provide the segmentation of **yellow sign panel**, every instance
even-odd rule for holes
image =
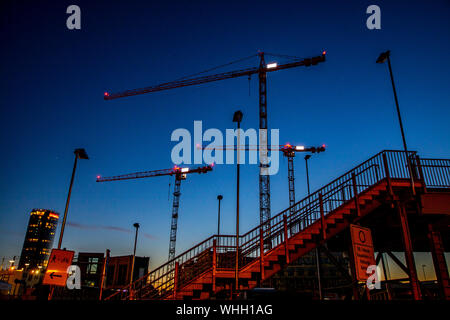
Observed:
[[[371,233],[370,229],[361,227],[357,225],[350,225],[351,236],[354,261],[355,261],[356,277],[358,281],[366,281],[371,274],[367,274],[367,268],[371,265],[375,265],[374,251]]]
[[[72,263],[72,260],[74,256],[74,251],[63,250],[59,249],[53,249],[50,255],[45,275],[43,280],[43,284],[47,285],[66,286],[67,276],[68,278],[67,269]]]

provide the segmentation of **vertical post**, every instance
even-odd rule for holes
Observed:
[[[318,244],[315,250],[316,263],[317,277],[318,290],[319,294],[319,299],[323,301],[323,295],[321,281],[321,266],[320,251],[319,246]],[[304,157],[305,161],[306,171],[308,197],[310,194],[309,174],[308,165],[308,160],[311,156],[312,155],[307,155]],[[319,201],[321,204],[321,215],[323,215],[323,207],[322,196],[320,192],[319,194]],[[321,218],[322,229],[323,231],[323,221]],[[312,218],[309,222],[310,223],[312,222]]]
[[[131,268],[130,274],[129,285],[130,294],[129,296],[129,300],[133,300],[134,298],[133,281],[135,261],[136,251],[137,240],[138,234],[138,230],[140,226],[139,223],[136,223],[132,225],[136,228],[135,235],[134,248],[133,252]]]
[[[179,266],[179,262],[177,261],[175,262],[174,279],[174,290],[173,299],[175,300],[177,299],[178,283],[178,278]]]
[[[390,59],[390,55],[388,52],[387,57],[387,58],[390,76],[393,89],[396,106],[397,113],[401,132],[405,155],[408,168],[411,182],[412,192],[415,197],[415,188],[414,181],[410,159],[408,153],[405,135],[402,122],[397,95],[394,81],[392,69]]]
[[[318,278],[318,286],[319,296],[320,300],[323,300],[323,296],[321,280],[321,273],[320,254],[320,250],[319,245],[317,245],[315,253],[316,257],[316,261]],[[326,227],[324,215],[323,200],[323,198],[322,193],[319,193],[319,202],[320,210],[321,222],[321,226],[322,240],[326,241]]]
[[[295,182],[294,167],[293,158],[295,154],[292,150],[284,151],[284,155],[287,157],[288,161],[288,177],[289,199],[289,214],[292,220],[293,214],[294,216],[295,194]],[[301,226],[299,222],[298,228],[299,230],[297,231],[295,225],[291,225],[290,229],[291,233],[293,233],[298,232],[302,226]]]
[[[132,262],[130,277],[130,282],[129,280],[130,285],[131,285],[133,281],[134,269],[135,262],[136,250],[137,240],[138,234],[138,230],[140,226],[139,223],[136,223],[132,226],[134,226],[136,230],[135,233],[135,237],[134,246]]]
[[[66,202],[64,214],[58,243],[58,249],[61,249],[61,246],[64,233],[67,216],[68,209],[70,201],[72,188],[77,165],[78,154],[76,152],[75,154],[75,158],[74,165],[71,178],[68,194]]]
[[[382,264],[383,272],[385,280],[386,290],[388,296],[388,300],[392,300],[392,298],[389,286],[387,274],[386,267],[384,259],[383,252],[380,252],[381,256],[381,260]]]
[[[379,179],[380,181],[379,176],[379,166],[378,164],[374,164],[375,170],[375,179],[376,179],[375,183],[378,183]]]
[[[110,251],[108,248],[106,251],[106,254],[104,260],[102,271],[102,276],[100,286],[99,300],[101,301],[102,299],[103,288],[105,284],[107,272],[107,265],[109,261]]]
[[[371,296],[369,288],[366,286],[365,289],[365,291],[367,299],[368,300],[370,301],[371,300]]]
[[[236,214],[236,240],[235,271],[235,284],[236,296],[237,296],[239,288],[239,211],[240,179],[240,143],[240,119],[237,123],[238,130],[237,141],[238,148],[237,149],[237,191]]]
[[[430,245],[433,262],[434,267],[442,299],[450,300],[450,284],[449,275],[444,253],[444,248],[442,238],[440,232],[434,230],[432,225],[430,223],[428,226],[429,231],[428,236],[430,241]]]
[[[218,202],[218,225],[217,234],[219,237],[220,233],[220,213],[221,205],[221,201],[223,198],[222,194],[217,196]]]
[[[321,193],[319,193],[319,200],[320,210],[321,222],[321,226],[322,240],[326,240],[326,225],[324,215],[323,201],[323,197]]]
[[[356,177],[355,173],[352,173],[352,181],[354,197],[355,201],[355,205],[357,213],[357,216],[360,217],[361,215],[359,203],[359,200],[357,186]]]
[[[213,242],[213,252],[212,271],[212,275],[213,293],[215,293],[216,289],[216,277],[217,259],[217,254],[216,239],[214,239]]]
[[[406,211],[403,203],[397,202],[397,206],[401,224],[401,228],[405,252],[405,256],[409,272],[409,276],[413,294],[414,300],[421,300],[421,294],[420,285],[418,280],[414,257],[413,252],[412,244]]]
[[[309,175],[308,160],[311,156],[312,155],[307,155],[304,157],[305,161],[306,171],[307,187],[308,197],[310,194],[310,190]],[[308,226],[312,221],[312,219],[308,219],[307,217],[308,221]],[[304,227],[306,227],[305,222],[304,223]]]
[[[321,280],[321,275],[320,250],[319,246],[317,246],[315,250],[316,263],[317,271],[318,286],[319,298],[321,300],[323,300],[323,294]]]
[[[359,300],[360,298],[358,285],[358,281],[356,275],[356,268],[354,258],[353,245],[352,240],[350,240],[350,244],[348,252],[349,254],[350,267],[351,271],[352,281],[353,281],[352,285],[354,300]]]
[[[260,284],[262,287],[262,283],[265,279],[264,268],[264,240],[263,233],[263,229],[261,226],[260,231],[260,266],[261,280],[261,284]]]
[[[384,168],[387,184],[389,194],[393,199],[393,193],[391,181],[389,167],[386,154],[387,153],[383,152],[382,156]]]
[[[287,222],[287,218],[285,214],[283,214],[284,233],[284,237],[285,251],[286,263],[289,264],[290,262],[289,252],[288,245],[288,233]]]
[[[421,164],[420,159],[418,155],[416,155],[416,161],[420,177],[420,178],[422,182],[422,187],[423,193],[425,193],[427,192],[425,178],[423,173],[423,169]]]

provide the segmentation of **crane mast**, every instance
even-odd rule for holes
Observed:
[[[260,156],[263,161],[260,160],[259,188],[260,196],[260,222],[263,226],[264,231],[269,230],[271,226],[267,222],[269,221],[271,216],[270,207],[270,177],[267,172],[268,165],[266,160],[267,158],[267,150],[262,150]],[[267,108],[267,83],[266,66],[264,57],[264,53],[260,53],[259,80],[259,128],[266,130],[262,134],[260,133],[261,144],[267,148],[268,144]]]
[[[181,192],[180,192],[182,176],[177,174],[175,178],[175,183],[173,195],[173,203],[172,210],[171,225],[170,234],[169,249],[168,262],[175,258],[176,242],[177,227],[178,219],[179,203]]]
[[[304,152],[319,153],[325,151],[325,146],[323,145],[319,147],[312,147],[306,148],[302,146],[293,146],[289,144],[285,144],[280,150],[287,159],[288,161],[288,177],[289,199],[290,215],[294,215],[295,195],[295,181],[294,164],[293,160],[296,152]],[[291,233],[298,232],[292,225],[291,229]],[[301,228],[303,226],[297,225]]]

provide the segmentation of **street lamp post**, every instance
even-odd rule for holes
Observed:
[[[320,252],[319,247],[316,247],[315,252],[316,261],[317,275],[318,285],[319,299],[322,300],[323,298],[322,290],[321,281]],[[311,155],[307,155],[303,158],[305,159],[306,171],[307,185],[308,197],[310,194],[309,175],[308,165],[308,161],[311,157]]]
[[[131,301],[133,298],[133,294],[131,286],[133,282],[133,277],[135,262],[136,250],[138,234],[138,230],[140,226],[140,224],[138,223],[134,223],[133,226],[136,230],[135,233],[135,237],[133,254],[131,270],[130,279],[130,283],[129,281],[130,286],[129,290],[130,294],[129,296]]]
[[[222,194],[217,196],[218,202],[218,225],[217,234],[219,237],[220,233],[220,213],[221,205],[221,201],[223,198]]]
[[[239,195],[240,173],[240,124],[244,114],[240,111],[236,111],[233,116],[233,122],[237,122],[237,133],[238,131],[237,138],[237,187],[236,192],[237,190],[236,205],[236,241],[235,274],[235,284],[236,296],[239,288],[238,284],[239,280],[238,270],[239,266]]]
[[[135,238],[134,245],[133,256],[131,272],[130,281],[130,285],[133,281],[133,276],[135,261],[136,250],[138,234],[138,230],[140,226],[140,224],[139,223],[135,223],[134,222],[133,227],[135,227]]]
[[[393,90],[396,107],[402,138],[405,155],[411,182],[412,190],[413,195],[415,195],[415,190],[414,181],[410,159],[408,155],[408,151],[406,141],[402,120],[396,91],[393,75],[390,59],[390,51],[388,51],[381,53],[375,63],[384,63],[387,59],[389,72]]]
[[[71,194],[75,174],[77,165],[77,160],[80,159],[89,159],[89,158],[85,150],[86,149],[79,148],[81,149],[76,149],[74,152],[75,156],[75,160],[72,174],[67,198],[66,203],[63,219],[58,244],[58,249],[62,248],[61,247],[64,232],[67,216],[68,210]]]
[[[310,191],[309,176],[308,163],[308,159],[312,158],[311,157],[311,155],[307,154],[309,155],[305,155],[304,160],[305,158],[306,171],[307,185],[307,189],[308,195],[310,195]]]

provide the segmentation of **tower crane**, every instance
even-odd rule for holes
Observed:
[[[325,151],[325,145],[317,147],[306,147],[299,145],[293,146],[288,143],[280,147],[279,151],[283,152],[283,155],[287,158],[288,162],[288,173],[289,195],[289,199],[290,213],[292,214],[294,209],[293,206],[295,203],[295,186],[294,179],[295,181],[294,169],[294,165],[293,160],[295,156],[295,153],[300,152],[304,152],[319,153]]]
[[[124,180],[153,177],[162,176],[175,176],[175,183],[173,195],[173,200],[171,224],[170,235],[169,251],[168,262],[175,258],[176,238],[179,206],[181,181],[186,179],[187,174],[198,173],[205,173],[212,171],[213,165],[198,167],[193,169],[174,166],[173,168],[167,169],[140,172],[108,177],[97,176],[97,182],[102,182]]]
[[[284,145],[280,145],[275,147],[267,146],[267,151],[281,151],[288,161],[288,175],[289,197],[289,201],[290,213],[293,214],[294,213],[295,195],[295,182],[294,165],[293,160],[297,152],[302,152],[319,153],[325,151],[325,145],[317,147],[306,147],[302,145],[292,145],[288,143]],[[203,147],[199,145],[197,147],[203,150],[211,150],[215,149],[224,150],[238,150],[238,146],[229,145],[214,147]],[[244,146],[244,150],[247,151],[254,150],[258,151],[260,149],[256,146]],[[243,150],[240,147],[239,150]]]
[[[272,63],[266,64],[264,52],[258,52],[260,66],[210,75],[195,77],[186,77],[175,81],[163,83],[157,85],[134,89],[114,93],[104,92],[104,99],[109,100],[143,94],[160,91],[212,82],[222,80],[246,76],[250,77],[254,74],[258,74],[259,84],[259,128],[268,130],[267,121],[267,73],[291,68],[312,66],[325,61],[325,50],[321,55],[309,58],[303,58],[265,53],[268,55],[285,57],[290,59],[290,62],[283,64]],[[270,184],[269,175],[263,174],[268,165],[261,163],[259,177],[260,205],[260,223],[263,224],[270,219],[271,215],[270,208]],[[197,74],[201,74],[216,69],[216,67]],[[266,151],[262,156],[266,156]],[[241,61],[248,58],[238,60]]]

